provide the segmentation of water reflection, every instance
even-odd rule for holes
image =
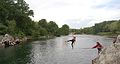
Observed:
[[[31,46],[28,46],[21,45],[13,47],[12,47],[1,49],[0,50],[0,64],[24,64],[31,63],[29,55],[31,54],[31,50],[30,52],[31,48]]]

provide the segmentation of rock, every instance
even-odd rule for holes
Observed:
[[[115,43],[120,43],[120,35],[118,35],[118,36]]]
[[[0,36],[0,42],[2,40],[3,36]]]
[[[120,34],[117,38],[116,42],[110,46],[106,47],[107,48],[103,48],[103,49],[99,55],[98,57],[93,60],[92,59],[92,64],[120,64]]]
[[[0,47],[7,47],[19,44],[20,43],[28,40],[28,38],[26,37],[22,38],[18,37],[20,38],[16,37],[15,38],[8,34],[5,34],[3,38],[3,36],[0,36],[0,40],[1,38],[0,43]]]
[[[3,45],[4,43],[5,47],[7,47],[13,45],[14,39],[13,37],[7,34],[6,33],[4,37],[3,37],[1,42],[2,42]]]
[[[14,39],[12,36],[11,36],[7,34],[4,34],[6,35],[2,38],[2,42],[8,41],[12,41],[13,43]]]

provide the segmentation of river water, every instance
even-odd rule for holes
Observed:
[[[16,46],[5,48],[0,48],[0,64],[91,64],[92,59],[93,59],[98,56],[97,51],[97,49],[87,49],[93,47],[96,43],[98,40],[103,46],[107,46],[111,44],[112,44],[113,40],[112,38],[108,38],[103,36],[87,35],[75,35],[76,37],[76,41],[74,45],[74,48],[71,47],[71,42],[64,42],[67,40],[72,39],[72,37],[70,34],[69,36],[65,36],[57,37],[53,39],[43,40],[31,41],[24,43],[21,44]]]

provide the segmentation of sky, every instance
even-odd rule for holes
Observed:
[[[33,20],[38,21],[41,19],[46,19],[49,23],[49,21],[53,21],[57,23],[60,28],[63,24],[65,24],[69,25],[70,28],[75,28],[77,29],[87,27],[93,26],[95,23],[99,23],[104,21],[113,20],[119,20],[120,18],[120,0],[24,0],[29,4],[30,10],[31,8],[34,12],[34,16]]]

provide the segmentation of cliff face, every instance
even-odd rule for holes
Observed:
[[[107,47],[103,49],[101,53],[100,53],[98,57],[93,60],[92,59],[92,64],[120,64],[120,34],[117,38],[116,42],[110,46]]]

